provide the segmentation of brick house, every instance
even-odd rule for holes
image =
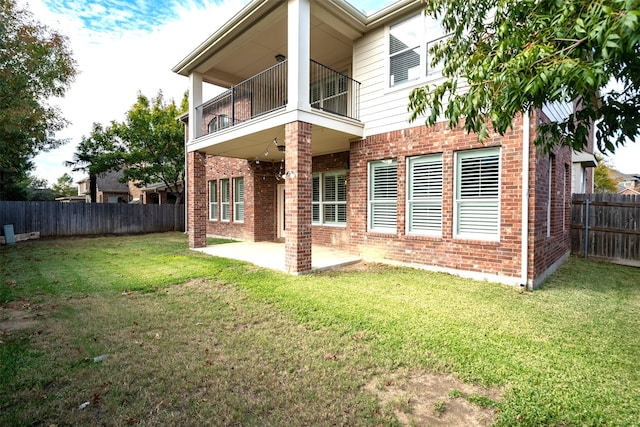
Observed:
[[[97,176],[96,181],[96,203],[128,203],[131,199],[129,186],[125,183],[121,183],[119,180],[123,177],[122,171],[110,171]],[[78,182],[78,195],[86,197],[88,202],[90,197],[90,180],[88,176]]]
[[[408,96],[412,88],[439,80],[440,68],[428,66],[427,46],[447,36],[424,14],[419,0],[401,0],[371,15],[365,15],[343,0],[254,0],[175,66],[173,71],[189,78],[190,107],[187,122],[187,198],[189,246],[204,247],[207,233],[252,241],[284,241],[287,270],[295,274],[310,271],[312,244],[337,247],[368,259],[394,261],[470,277],[535,288],[568,257],[570,250],[570,199],[575,153],[563,148],[545,156],[532,145],[538,124],[557,115],[558,108],[534,111],[514,121],[513,129],[503,136],[493,135],[482,144],[461,129],[450,130],[442,123],[432,127],[407,122]],[[229,89],[205,103],[202,96],[205,83]],[[581,163],[588,172],[589,162]]]

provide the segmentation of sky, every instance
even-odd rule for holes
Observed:
[[[72,160],[76,146],[83,136],[88,136],[94,122],[106,125],[113,120],[123,121],[126,113],[135,102],[138,91],[151,98],[161,90],[165,99],[173,99],[178,104],[188,87],[188,79],[173,73],[170,69],[246,5],[249,0],[20,0],[33,14],[37,20],[67,36],[75,59],[78,64],[79,74],[64,98],[50,100],[52,104],[59,106],[65,118],[71,122],[69,126],[55,135],[59,138],[68,139],[68,143],[57,149],[37,155],[34,160],[36,167],[32,174],[52,184],[65,173],[70,173],[76,182],[84,176],[80,173],[73,173],[63,162]],[[632,143],[621,149],[612,158],[612,165],[624,173],[640,173],[640,143]],[[393,0],[350,0],[351,4],[366,13],[374,12],[393,2]],[[216,94],[214,88],[204,93],[205,99]]]

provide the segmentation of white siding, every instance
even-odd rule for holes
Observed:
[[[411,90],[424,85],[441,82],[442,78],[421,79],[402,86],[390,88],[388,82],[388,56],[387,37],[388,27],[382,27],[366,35],[355,42],[354,47],[353,78],[361,82],[360,95],[360,119],[365,125],[365,136],[403,129],[424,124],[424,119],[419,119],[409,124],[409,113],[407,109]]]

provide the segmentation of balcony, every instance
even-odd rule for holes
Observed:
[[[286,60],[232,87],[227,91],[197,107],[196,112],[198,123],[198,134],[196,138],[214,133],[226,128],[236,126],[280,109],[285,109],[288,101],[287,74],[287,62]],[[359,105],[360,83],[346,75],[331,69],[311,59],[310,66],[309,99],[312,108],[355,120],[359,120]]]

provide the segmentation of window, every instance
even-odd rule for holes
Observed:
[[[442,155],[431,155],[409,158],[407,168],[407,234],[441,235],[442,219],[442,186],[443,180]]]
[[[388,159],[369,163],[369,190],[368,199],[369,231],[390,232],[396,233],[397,217],[397,161]]]
[[[455,237],[485,240],[499,240],[499,217],[500,201],[499,197],[500,173],[499,148],[489,148],[459,152],[456,157],[455,216]]]
[[[430,17],[419,14],[390,27],[389,32],[389,86],[392,87],[407,82],[420,79],[440,72],[443,66],[442,62],[432,65],[430,50],[434,45],[441,42],[447,38],[439,22]]]
[[[208,132],[211,133],[215,132],[218,130],[223,129],[229,127],[229,118],[227,115],[221,114],[223,115],[218,115],[213,117],[211,120],[208,125]]]
[[[346,172],[344,171],[314,174],[312,177],[312,222],[315,224],[346,225],[347,220],[346,209]]]
[[[218,204],[217,181],[209,181],[209,219],[215,222],[218,218]]]
[[[244,181],[243,177],[233,178],[234,186],[233,192],[234,202],[234,221],[240,222],[244,222]]]
[[[220,192],[221,206],[221,221],[230,221],[230,186],[229,179],[223,179],[219,181],[221,186]]]

